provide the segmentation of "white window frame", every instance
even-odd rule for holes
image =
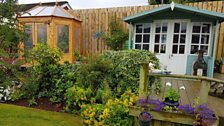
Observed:
[[[209,55],[211,50],[210,49],[213,35],[212,37],[212,28],[213,30],[212,25],[212,23],[210,22],[191,22],[191,24],[190,31],[191,29],[190,33],[190,37],[189,50],[189,55],[198,55],[197,53],[193,54],[191,52],[191,46],[193,45],[197,45],[199,46],[199,50],[200,50],[200,46],[202,45],[203,47],[203,45],[208,46],[207,54],[203,54],[206,56],[207,56]],[[202,28],[202,27],[201,27],[200,32],[201,31],[200,33],[193,33],[193,29],[194,23],[200,23],[200,26],[202,26],[203,23],[204,24],[210,24],[210,26],[209,33],[202,33]],[[201,44],[201,40],[201,36],[204,35],[209,35],[209,39],[208,44]],[[199,43],[197,44],[192,44],[192,35],[195,35],[193,34],[200,35],[199,38]]]
[[[183,54],[187,54],[186,51],[187,53],[186,49],[187,50],[188,43],[187,39],[188,41],[187,37],[189,36],[188,31],[189,28],[188,27],[189,22],[184,20],[177,20],[179,21],[174,21],[173,25],[173,28],[175,24],[174,23],[180,23],[180,31],[178,33],[174,33],[174,31],[172,31],[172,40],[171,45],[172,43],[171,52],[172,54],[176,55],[181,54],[179,55]],[[181,24],[182,23],[186,23],[186,32],[185,33],[181,33],[181,27],[182,29]],[[179,53],[180,45],[184,45],[185,46],[184,49],[184,53]],[[173,43],[174,35],[178,35],[178,43]],[[185,43],[180,43],[181,35],[185,35]],[[177,45],[178,46],[177,51],[177,53],[173,53],[173,45]],[[174,30],[174,28],[171,29]]]
[[[153,39],[152,43],[153,47],[152,46],[153,50],[152,51],[157,54],[166,54],[168,50],[167,51],[168,45],[168,43],[169,39],[168,41],[169,30],[169,26],[170,22],[167,20],[163,20],[159,21],[155,21],[153,24],[153,32],[152,36],[153,34]],[[166,33],[162,33],[162,27],[161,28],[161,29],[160,33],[156,33],[155,29],[156,31],[156,24],[158,24],[159,22],[160,26],[161,26],[163,25],[162,24],[166,23],[167,25],[167,32]],[[156,37],[154,36],[159,35],[160,35],[160,39],[159,43],[155,43],[155,39]],[[166,35],[167,39],[166,37],[166,43],[162,43],[161,41],[162,39],[162,35]],[[161,53],[160,50],[161,52],[160,48],[161,50],[161,45],[165,45],[166,49],[165,48],[165,53]],[[159,52],[155,52],[154,49],[155,49],[155,45],[159,45]]]
[[[135,49],[136,49],[135,46],[135,45],[139,44],[137,45],[141,45],[141,49],[139,50],[143,50],[143,45],[149,45],[149,47],[148,51],[149,51],[152,45],[151,41],[152,37],[152,23],[136,23],[134,26],[134,43],[132,48]],[[138,25],[142,25],[143,26],[142,31],[141,33],[136,33],[136,26]],[[144,33],[144,26],[149,24],[150,26],[150,33]],[[145,35],[149,35],[150,36],[149,41],[148,43],[143,43],[144,34]],[[136,35],[141,35],[142,36],[141,41],[141,43],[136,43]]]

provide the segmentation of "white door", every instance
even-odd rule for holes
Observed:
[[[157,55],[157,56],[162,64],[167,67],[167,70],[171,71],[173,75],[174,74],[184,74],[186,73],[187,53],[187,43],[188,39],[187,32],[188,34],[187,26],[187,22],[185,21],[168,21],[166,22],[155,22],[154,29],[155,29],[154,38],[154,44],[153,50]]]

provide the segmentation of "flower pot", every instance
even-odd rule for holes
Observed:
[[[141,112],[138,117],[140,126],[150,126],[151,118],[152,120],[152,115],[150,113],[143,111],[145,112]]]
[[[169,98],[165,98],[165,99],[164,103],[168,106],[173,107],[178,107],[179,106],[179,102],[177,101],[169,100]]]
[[[142,126],[150,126],[150,122],[152,121],[139,121],[139,125]]]

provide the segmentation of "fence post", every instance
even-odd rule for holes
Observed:
[[[148,88],[148,78],[149,70],[148,63],[141,63],[140,70],[140,77],[139,92],[139,97],[141,98],[145,98],[146,99],[147,98]]]
[[[208,95],[210,87],[210,82],[205,80],[202,80],[201,83],[200,93],[199,98],[199,104],[206,104],[208,100]]]

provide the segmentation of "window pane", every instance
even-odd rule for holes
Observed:
[[[208,46],[201,46],[200,49],[201,50],[205,51],[204,54],[208,54]]]
[[[174,35],[173,42],[174,43],[178,43],[179,39],[179,35]]]
[[[154,47],[154,51],[155,53],[159,53],[159,45],[155,45]]]
[[[186,35],[181,35],[180,39],[180,43],[185,43]]]
[[[57,28],[58,32],[57,36],[58,34],[58,46],[64,53],[68,53],[69,51],[69,26],[67,25],[58,25]]]
[[[183,23],[181,23],[181,33],[186,33],[187,25],[187,23],[185,22]]]
[[[150,33],[150,24],[145,24],[144,27],[144,33]]]
[[[32,26],[31,25],[27,25],[25,29],[25,33],[27,34],[28,38],[26,39],[24,45],[26,50],[27,49],[32,49],[33,47],[33,37]]]
[[[156,35],[155,38],[155,43],[159,43],[160,41],[160,35]]]
[[[141,44],[135,44],[135,49],[141,49]]]
[[[143,47],[144,50],[149,50],[149,45],[148,44],[144,44]]]
[[[201,25],[200,23],[194,23],[193,28],[193,33],[200,33]]]
[[[201,38],[201,44],[208,44],[209,42],[209,35],[202,35]]]
[[[179,48],[179,54],[184,54],[185,49],[185,45],[180,45]]]
[[[191,54],[194,54],[198,52],[198,45],[191,45]]]
[[[177,54],[178,46],[179,45],[173,45],[172,53],[175,54]]]
[[[143,43],[149,43],[150,39],[150,35],[143,35]]]
[[[161,46],[160,53],[165,53],[166,51],[166,45],[162,44]]]
[[[179,33],[180,29],[180,23],[175,23],[174,26],[174,33]]]
[[[47,25],[45,24],[38,24],[37,27],[37,42],[40,43],[46,43],[47,41]]]
[[[192,41],[190,42],[194,43],[199,44],[199,41],[200,35],[192,35]]]
[[[142,25],[136,25],[136,33],[142,33]]]
[[[161,43],[166,43],[167,39],[167,35],[162,35],[161,39]]]
[[[161,25],[162,24],[158,23],[156,25],[156,33],[160,33],[161,29]]]
[[[203,24],[202,27],[202,33],[209,33],[210,31],[210,24]]]
[[[162,26],[162,33],[167,33],[167,23],[163,23]]]
[[[136,35],[135,42],[137,43],[141,43],[142,41],[142,35]]]

